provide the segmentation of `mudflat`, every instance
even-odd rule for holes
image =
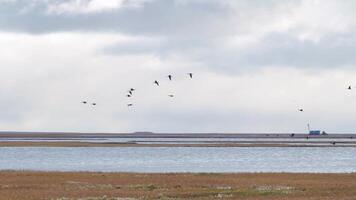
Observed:
[[[297,134],[292,133],[276,134],[267,133],[261,134],[245,133],[237,134],[215,133],[125,133],[82,133],[38,132],[0,132],[0,147],[356,147],[356,134],[335,134],[319,135]]]
[[[161,144],[158,143],[154,144],[130,143],[126,143],[104,142],[100,143],[94,142],[58,141],[60,142],[36,141],[37,142],[29,141],[11,141],[1,142],[0,140],[0,147],[356,147],[356,144],[337,145],[329,144],[312,144],[308,143],[292,144],[285,142],[275,143],[271,143],[265,142],[267,143],[254,142],[252,141],[248,143],[242,143],[238,142],[234,143],[233,142],[225,143],[211,143],[189,144],[184,143],[176,144],[163,143]]]
[[[106,199],[219,199],[299,199],[324,199],[356,199],[356,174],[306,174],[272,173],[230,174],[149,174],[127,173],[101,173],[79,172],[36,172],[2,171],[0,174],[0,199],[12,199],[16,200],[31,199],[83,199],[87,200]]]

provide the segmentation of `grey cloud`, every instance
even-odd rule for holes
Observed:
[[[126,54],[153,54],[163,59],[169,59],[170,55],[178,56],[201,63],[204,67],[227,73],[253,69],[270,65],[284,66],[321,68],[346,66],[356,64],[353,53],[356,49],[354,44],[353,31],[347,35],[339,34],[330,35],[318,42],[297,40],[292,32],[277,33],[272,32],[265,35],[256,45],[242,49],[238,47],[225,47],[223,43],[229,35],[239,36],[238,32],[249,26],[248,21],[254,22],[259,14],[264,15],[280,4],[276,1],[256,1],[252,3],[248,1],[238,1],[239,10],[234,10],[231,6],[231,1],[218,1],[212,0],[206,1],[158,0],[145,2],[140,8],[123,7],[119,9],[102,12],[70,14],[47,14],[46,10],[49,4],[58,4],[59,0],[38,1],[33,5],[28,4],[32,1],[17,0],[13,2],[0,4],[0,30],[26,32],[35,34],[62,31],[88,31],[117,32],[137,36],[145,36],[153,39],[134,42],[119,43],[104,49],[104,53],[121,55]],[[299,1],[291,1],[296,6]],[[256,11],[260,13],[250,14]]]
[[[353,35],[337,34],[332,35],[320,41],[315,42],[308,40],[302,41],[286,35],[272,34],[265,38],[262,43],[257,48],[253,48],[247,51],[241,60],[244,63],[252,65],[268,65],[287,66],[320,68],[343,67],[356,64],[356,58],[353,56],[356,51],[356,47],[355,43],[356,39]]]
[[[198,2],[186,4],[178,3],[172,0],[158,0],[147,2],[140,8],[137,9],[124,7],[120,9],[105,12],[78,14],[61,14],[59,15],[46,13],[46,9],[49,3],[56,3],[56,1],[49,1],[39,2],[24,12],[20,12],[30,5],[24,1],[17,1],[10,3],[3,3],[0,8],[0,29],[8,31],[17,31],[33,33],[44,33],[58,31],[114,31],[137,35],[188,34],[196,34],[197,37],[206,34],[208,35],[219,30],[211,30],[211,23],[218,23],[223,17],[229,13],[229,7],[214,1],[207,3]]]
[[[104,50],[105,53],[119,54],[153,54],[158,56],[162,59],[169,59],[170,55],[178,55],[185,58],[200,62],[205,68],[226,73],[237,72],[256,69],[266,66],[284,66],[304,68],[316,68],[323,69],[339,67],[349,67],[356,64],[356,58],[354,55],[356,51],[356,38],[351,34],[332,34],[320,41],[315,42],[308,40],[303,41],[289,35],[276,33],[270,34],[263,38],[258,44],[252,47],[242,49],[238,47],[234,48],[227,48],[215,41],[202,38],[199,40],[190,40],[174,37],[167,39],[148,41],[141,41],[121,43],[110,47]]]

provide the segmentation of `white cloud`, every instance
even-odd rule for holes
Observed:
[[[306,122],[310,122],[316,127],[330,131],[349,131],[355,128],[352,120],[356,107],[353,103],[356,95],[346,90],[347,85],[351,84],[356,74],[356,70],[310,70],[276,67],[269,67],[252,72],[236,74],[215,73],[195,63],[177,60],[159,60],[149,55],[133,55],[117,56],[98,54],[98,49],[102,48],[114,41],[119,43],[136,40],[135,38],[113,34],[73,33],[57,33],[33,36],[25,34],[2,33],[0,39],[1,66],[0,83],[1,98],[0,103],[2,110],[0,124],[3,129],[12,130],[87,131],[110,131],[114,132],[143,130],[164,132],[169,131],[200,131],[205,132],[218,131],[227,132],[238,131],[242,132],[249,131],[253,132],[274,131],[280,132],[291,131],[304,131]],[[131,87],[137,88],[134,98],[130,100],[125,97],[126,90]],[[98,106],[94,108],[79,104],[82,99],[98,102]],[[194,79],[189,79],[186,74],[189,70],[194,72]],[[170,73],[174,74],[174,81],[169,82],[166,75]],[[126,107],[127,102],[132,102],[136,105],[131,110]],[[154,86],[152,82],[157,79],[162,83],[160,87]],[[302,106],[307,112],[301,114],[296,110]],[[171,93],[177,95],[173,100],[166,96]]]
[[[57,14],[68,13],[83,13],[98,12],[116,9],[120,7],[122,5],[123,1],[124,0],[73,0],[66,2],[62,2],[58,4],[52,4],[48,6],[48,12],[51,13]]]
[[[120,8],[123,6],[135,7],[139,7],[141,4],[151,0],[133,0],[129,1],[123,0],[69,0],[71,1],[67,1],[59,3],[53,3],[48,5],[47,13],[50,14],[79,14],[92,13],[99,12],[112,11]]]

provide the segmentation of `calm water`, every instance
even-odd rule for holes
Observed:
[[[318,148],[314,147],[310,148],[230,148],[189,148],[185,147],[153,148],[98,148],[84,148],[24,147],[2,147],[0,150],[0,170],[29,170],[52,171],[94,171],[117,172],[318,172],[322,173],[331,172],[337,173],[342,172],[356,172],[356,148]]]
[[[166,144],[182,144],[180,143],[189,144],[214,143],[245,142],[263,142],[267,141],[274,142],[279,142],[283,143],[288,142],[292,142],[299,143],[297,142],[310,143],[317,143],[321,144],[325,143],[329,144],[332,142],[338,142],[338,145],[347,144],[356,144],[356,138],[351,139],[349,138],[308,138],[310,139],[302,138],[138,138],[99,138],[72,138],[68,137],[64,138],[49,138],[42,137],[44,138],[0,138],[0,141],[27,141],[38,142],[59,142],[63,141],[68,142],[80,142],[103,143],[126,143],[151,144],[155,144],[159,143]]]

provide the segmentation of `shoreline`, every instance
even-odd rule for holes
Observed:
[[[5,138],[66,138],[88,139],[97,138],[211,138],[209,139],[216,138],[255,138],[264,139],[268,138],[301,139],[305,138],[316,139],[356,139],[356,133],[331,133],[324,135],[312,135],[305,133],[244,133],[158,133],[146,132],[124,133],[96,133],[74,132],[27,132],[5,131],[0,131],[0,139]]]
[[[169,173],[165,174],[159,173],[114,173],[92,172],[43,172],[21,171],[0,171],[0,189],[1,199],[53,199],[57,200],[82,199],[89,200],[126,199],[134,200],[141,199],[255,199],[269,199],[273,200],[282,199],[356,199],[356,173],[346,174],[347,173],[338,174],[293,173]]]
[[[58,142],[48,141],[43,141],[39,142],[35,141],[0,141],[0,147],[320,147],[334,147],[338,148],[347,147],[356,147],[356,143],[345,144],[339,145],[340,144],[335,145],[327,143],[307,143],[309,142],[301,143],[285,143],[281,142],[271,143],[256,142],[250,141],[247,143],[234,142],[228,143],[201,143],[193,144],[181,143],[177,144],[177,143],[172,144],[166,143],[158,144],[128,143],[103,142],[84,142],[62,141]]]

